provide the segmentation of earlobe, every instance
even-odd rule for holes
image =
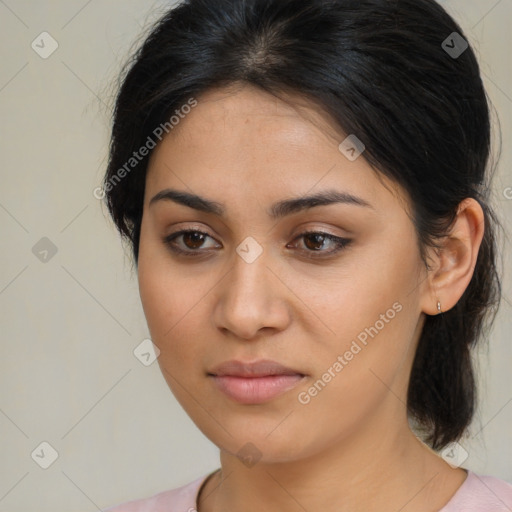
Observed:
[[[429,272],[428,283],[428,291],[424,296],[423,312],[430,315],[436,315],[447,311],[455,306],[471,281],[476,263],[479,250],[484,235],[485,223],[485,217],[481,205],[474,198],[467,198],[459,204],[457,216],[445,238],[441,240],[441,247],[436,251],[434,259],[435,263]]]

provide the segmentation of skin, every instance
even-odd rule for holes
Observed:
[[[438,298],[444,312],[455,305],[470,281],[483,234],[483,213],[476,200],[465,200],[440,253],[429,252],[432,269],[428,274],[420,257],[408,197],[400,187],[375,172],[362,156],[350,162],[337,147],[345,137],[318,108],[295,97],[293,106],[249,85],[205,92],[196,106],[152,152],[147,174],[138,265],[140,294],[152,339],[161,351],[158,360],[162,373],[176,398],[201,431],[220,448],[221,470],[208,480],[201,493],[198,506],[199,512],[240,511],[367,511],[436,512],[446,504],[466,478],[466,471],[452,468],[414,436],[408,425],[405,404],[410,368],[426,314],[436,315]],[[214,366],[231,359],[251,361],[269,358],[307,375],[297,387],[262,405],[236,404],[214,386],[207,374]],[[353,340],[397,302],[403,307],[325,387],[305,405],[298,402],[298,393],[307,391],[350,346]],[[319,206],[275,220],[266,213],[272,203],[329,189],[347,192],[364,199],[371,207],[341,204]],[[167,200],[149,202],[158,192],[170,188],[190,192],[225,205],[223,218]],[[327,254],[336,246],[328,240],[315,244],[326,257],[314,259],[313,240],[298,237],[307,229],[352,239],[352,243],[334,255]],[[181,249],[208,255],[196,258],[173,254],[163,238],[182,229],[198,229],[209,234],[200,242],[181,237],[174,241]],[[235,250],[247,236],[253,237],[264,251],[253,263],[247,263]],[[262,456],[254,466],[248,468],[235,454],[250,441]]]

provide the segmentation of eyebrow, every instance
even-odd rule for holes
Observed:
[[[327,190],[316,194],[302,197],[283,200],[273,204],[267,212],[272,219],[277,219],[315,207],[334,204],[345,204],[374,209],[373,206],[361,198],[349,193],[332,190]],[[150,201],[149,206],[161,201],[171,201],[205,213],[213,214],[221,217],[225,215],[225,207],[221,203],[207,199],[195,194],[183,191],[172,189],[165,189],[156,194]]]

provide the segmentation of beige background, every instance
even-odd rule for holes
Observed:
[[[1,161],[0,218],[2,249],[0,256],[0,319],[1,325],[0,394],[0,512],[94,511],[117,503],[181,485],[218,467],[217,449],[195,427],[168,390],[156,364],[146,367],[135,358],[132,350],[148,336],[133,272],[105,210],[92,194],[104,172],[108,139],[108,114],[104,104],[110,102],[110,83],[127,55],[130,47],[169,2],[58,0],[44,2],[0,0],[1,63],[0,76]],[[512,218],[512,199],[507,200],[503,191],[512,186],[512,92],[511,39],[512,0],[447,0],[442,2],[462,25],[479,56],[489,94],[501,120],[503,151],[495,182],[495,204],[509,231]],[[504,300],[488,351],[480,353],[481,395],[480,410],[469,438],[461,443],[470,454],[463,466],[512,481],[512,382],[511,303]],[[48,31],[60,46],[51,56],[44,60],[30,46],[42,31]],[[58,452],[58,459],[45,471],[30,455],[45,440]],[[58,252],[44,263],[31,250],[42,237],[50,238]],[[35,460],[49,460],[50,450],[43,447],[35,451]],[[509,296],[512,285],[509,273],[504,279],[504,294]],[[510,245],[507,241],[505,266],[512,269]]]

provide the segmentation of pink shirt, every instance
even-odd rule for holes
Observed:
[[[450,500],[439,512],[512,512],[512,485],[498,478],[478,475],[468,470],[468,477]],[[200,487],[211,473],[195,480],[181,487],[157,494],[152,497],[128,502],[105,510],[104,512],[197,512],[197,497]]]

